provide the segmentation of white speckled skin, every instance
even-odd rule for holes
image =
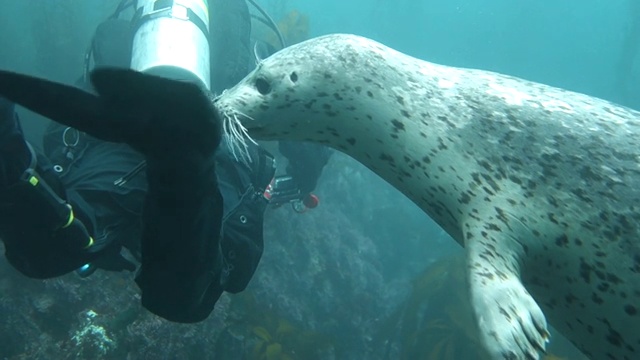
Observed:
[[[545,315],[552,324],[592,359],[640,359],[640,189],[640,114],[600,99],[486,71],[445,67],[413,58],[368,39],[352,35],[327,35],[290,47],[265,60],[237,86],[224,93],[215,103],[222,114],[242,113],[242,123],[256,139],[304,140],[325,144],[351,155],[403,192],[466,248],[472,300],[485,346],[495,359],[537,359],[547,336]]]

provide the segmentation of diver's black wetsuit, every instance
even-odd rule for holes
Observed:
[[[35,195],[27,182],[18,180],[28,166],[31,158],[16,121],[12,104],[0,97],[0,236],[5,244],[7,260],[16,268],[29,277],[44,278],[61,275],[90,263],[109,270],[132,270],[136,267],[120,255],[121,246],[127,247],[142,262],[135,280],[141,289],[143,307],[171,321],[192,322],[206,319],[223,291],[238,292],[245,288],[255,271],[263,250],[263,214],[268,202],[262,194],[275,173],[271,156],[259,147],[251,145],[252,162],[245,164],[234,159],[223,142],[214,152],[206,156],[191,149],[188,143],[159,147],[165,150],[143,154],[126,145],[102,141],[70,128],[55,124],[50,126],[43,139],[44,156],[38,156],[36,172],[53,190],[55,194],[68,201],[75,216],[60,222],[43,203],[42,195]],[[328,153],[323,149],[304,147],[297,155],[307,153],[308,161],[298,158],[289,165],[301,177],[300,188],[312,191],[321,168],[327,163]],[[248,19],[248,10],[243,0],[214,0],[226,3],[227,11],[240,11],[229,19]],[[144,160],[147,164],[146,171],[118,186],[115,181],[127,175]],[[236,45],[248,50],[248,22],[236,33],[245,37]],[[92,237],[86,248],[77,246],[85,231]],[[226,78],[235,81],[246,74],[236,69]],[[301,167],[310,168],[312,176],[305,179]],[[108,53],[102,55],[111,57],[115,51],[107,44]],[[283,145],[284,154],[291,153],[291,145]],[[111,29],[107,33],[116,34],[117,30]],[[226,24],[231,30],[239,27]],[[220,79],[226,76],[214,73]]]

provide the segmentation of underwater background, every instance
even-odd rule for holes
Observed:
[[[0,359],[484,359],[479,347],[463,278],[461,249],[413,204],[371,172],[344,155],[335,154],[325,170],[316,191],[322,204],[312,211],[299,215],[287,207],[267,210],[265,225],[265,255],[247,290],[239,295],[223,295],[210,319],[195,325],[172,324],[143,311],[132,274],[99,272],[83,280],[74,274],[45,281],[25,279],[0,258]],[[413,56],[440,64],[491,70],[599,97],[640,109],[640,58],[636,53],[640,40],[640,0],[490,0],[359,0],[259,0],[260,5],[275,19],[289,43],[328,33],[353,33],[366,36]],[[67,83],[74,83],[83,68],[84,55],[96,25],[113,12],[120,0],[2,0],[0,15],[0,68],[32,74]],[[46,120],[21,109],[24,128],[30,141],[38,146]],[[585,359],[555,333],[546,359]],[[254,23],[254,36],[274,42],[273,35],[262,24]]]

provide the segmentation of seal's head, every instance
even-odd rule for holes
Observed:
[[[215,104],[225,120],[225,130],[237,140],[234,145],[245,144],[250,137],[263,140],[287,139],[318,142],[340,147],[327,141],[327,133],[349,133],[349,128],[345,120],[357,120],[369,101],[374,101],[376,91],[381,85],[376,81],[378,66],[388,63],[383,53],[389,50],[375,41],[353,35],[336,34],[311,39],[280,51],[261,62],[254,71],[234,87],[226,91],[216,99]],[[242,150],[242,146],[236,146],[237,150]]]

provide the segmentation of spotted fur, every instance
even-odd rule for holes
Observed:
[[[537,359],[548,337],[544,313],[551,323],[591,359],[638,359],[640,351],[640,189],[640,113],[599,99],[491,72],[442,66],[413,58],[371,40],[351,35],[328,35],[290,47],[263,61],[254,72],[215,102],[223,114],[237,114],[254,138],[302,140],[325,144],[349,154],[388,181],[416,203],[466,249],[472,300],[485,345],[494,359]]]

